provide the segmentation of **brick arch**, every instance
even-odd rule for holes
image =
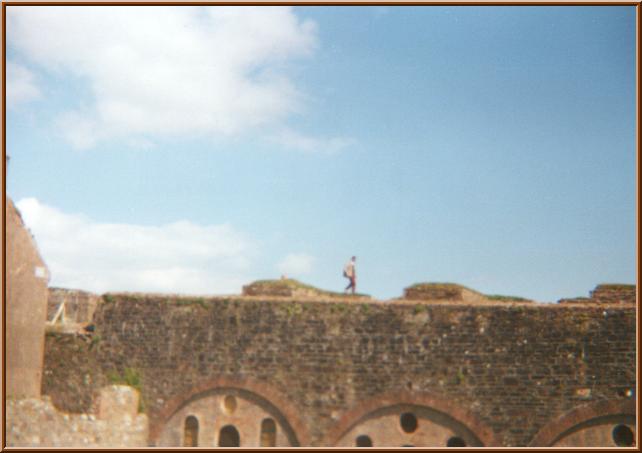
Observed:
[[[270,385],[260,381],[245,377],[223,376],[217,378],[203,381],[182,394],[177,395],[165,403],[161,409],[154,416],[150,416],[149,439],[151,444],[155,445],[166,424],[174,414],[186,405],[215,390],[229,388],[249,392],[272,408],[275,412],[281,416],[294,435],[296,446],[308,445],[310,440],[308,429],[299,416],[300,411],[290,403],[288,398]]]
[[[604,400],[585,404],[575,408],[563,414],[546,425],[535,435],[529,445],[529,447],[548,447],[555,443],[576,426],[594,419],[611,416],[624,415],[631,415],[635,416],[636,412],[635,402],[632,398],[627,400]]]
[[[324,445],[333,447],[347,433],[374,412],[392,406],[402,405],[421,406],[440,412],[464,426],[475,435],[484,446],[499,446],[498,440],[490,428],[482,423],[473,413],[454,404],[449,400],[424,392],[411,392],[403,390],[384,393],[364,401],[343,414],[340,419],[328,433],[325,438]]]

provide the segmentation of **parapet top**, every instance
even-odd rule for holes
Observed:
[[[321,298],[360,299],[370,299],[370,296],[361,294],[351,295],[335,292],[323,290],[303,283],[293,279],[282,278],[277,280],[264,280],[256,281],[243,287],[242,292],[243,296],[291,297],[302,298]]]
[[[492,303],[503,302],[532,302],[531,300],[515,296],[485,295],[479,292],[459,284],[451,283],[426,282],[424,283],[418,283],[404,289],[403,300],[439,301],[458,302],[466,304]]]
[[[590,292],[590,297],[567,298],[559,300],[559,303],[569,304],[570,303],[608,304],[636,304],[636,285],[628,284],[598,284],[594,290]]]

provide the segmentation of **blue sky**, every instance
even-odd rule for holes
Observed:
[[[404,287],[426,281],[456,282],[489,294],[512,294],[544,301],[586,295],[598,282],[636,283],[635,7],[303,7],[280,8],[166,7],[7,7],[7,151],[10,156],[6,192],[17,202],[51,270],[51,284],[101,292],[120,290],[218,294],[240,292],[242,284],[284,274],[325,289],[340,290],[346,285],[340,273],[349,256],[357,255],[358,290],[382,299],[400,296]]]

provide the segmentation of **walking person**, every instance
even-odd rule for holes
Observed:
[[[349,283],[345,290],[346,293],[351,289],[354,296],[356,288],[356,265],[355,267],[356,258],[354,255],[349,262],[345,265],[343,273],[344,277],[349,278]]]

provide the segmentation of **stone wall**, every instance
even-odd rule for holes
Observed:
[[[50,322],[54,318],[61,304],[64,303],[64,316],[61,321],[68,323],[79,323],[86,324],[92,321],[94,312],[101,296],[85,291],[53,287],[49,289],[48,297],[47,318]]]
[[[101,389],[97,414],[72,414],[59,412],[48,397],[23,399],[18,400],[12,399],[7,401],[6,428],[8,447],[93,448],[106,448],[143,447],[147,446],[148,422],[146,415],[137,413],[138,401],[138,393],[129,386],[109,386]]]
[[[294,433],[280,445],[323,446],[354,445],[358,431],[396,422],[408,412],[419,421],[419,430],[404,433],[394,442],[450,441],[491,446],[527,446],[537,439],[551,443],[557,434],[536,437],[542,429],[555,430],[551,422],[586,405],[609,402],[614,419],[628,424],[630,420],[620,407],[634,398],[636,346],[634,306],[518,303],[475,304],[426,304],[352,301],[300,301],[264,298],[187,298],[108,293],[93,315],[97,331],[91,339],[70,335],[48,335],[43,391],[64,411],[89,413],[94,395],[115,376],[138,375],[143,407],[150,420],[150,445],[181,445],[187,438],[186,418],[203,400],[222,401],[226,395],[237,395],[257,406],[255,419],[242,418],[235,421],[241,433],[241,445],[256,445],[262,416],[276,419],[278,431]],[[216,417],[232,424],[232,415],[219,411],[202,415],[200,436],[212,447],[222,440],[222,432],[208,432]],[[255,433],[248,442],[243,436],[245,431]]]
[[[404,289],[403,296],[389,302],[396,303],[407,303],[408,300],[418,304],[438,304],[447,303],[467,305],[478,305],[482,304],[495,305],[502,303],[506,304],[515,303],[522,303],[534,302],[531,300],[515,296],[495,295],[486,295],[460,285],[452,283],[420,283],[411,286]]]
[[[487,300],[484,295],[475,291],[457,284],[447,283],[423,283],[411,286],[404,289],[404,294],[403,299],[408,300],[439,301],[449,301],[463,303],[473,303],[486,302]]]
[[[350,301],[358,301],[371,300],[370,296],[363,294],[350,294],[333,292],[320,289],[303,283],[293,279],[282,278],[278,280],[266,280],[256,281],[250,284],[243,286],[241,295],[250,297],[255,296],[273,298],[281,297],[292,298],[300,300],[305,299],[325,300],[328,299]]]
[[[37,249],[34,239],[26,228],[18,211],[12,201],[6,198],[6,317],[6,336],[12,340],[7,342],[6,356],[7,376],[7,398],[36,398],[40,396],[44,347],[44,332],[47,303],[47,285],[49,277],[48,271]]]
[[[596,286],[596,288],[590,292],[590,297],[585,297],[567,298],[559,300],[558,303],[562,304],[566,304],[570,303],[575,304],[581,303],[586,304],[600,304],[604,305],[625,304],[634,305],[636,302],[636,285],[620,284],[601,284]]]
[[[93,336],[47,332],[45,346],[45,364],[43,372],[42,389],[43,395],[49,395],[53,404],[65,412],[74,413],[96,413],[98,409],[95,405],[98,400],[99,392],[101,388],[111,383],[99,360],[96,349],[100,339],[98,335]]]
[[[635,304],[636,300],[636,285],[631,285],[603,284],[597,286],[591,293],[591,298],[597,302],[602,304],[606,303],[609,304],[618,303]]]

